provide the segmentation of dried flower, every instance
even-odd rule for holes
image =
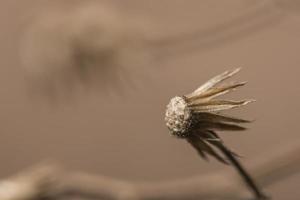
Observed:
[[[227,93],[245,84],[245,82],[232,84],[216,87],[217,84],[232,76],[237,73],[240,69],[234,69],[236,70],[226,72],[211,79],[203,85],[193,92],[187,95],[173,97],[167,107],[166,116],[165,118],[167,126],[173,135],[181,138],[185,138],[199,151],[200,155],[206,158],[206,153],[210,154],[222,162],[226,163],[226,160],[221,157],[211,146],[222,142],[218,135],[213,131],[218,130],[232,130],[234,131],[246,129],[238,124],[250,122],[247,120],[222,115],[218,112],[246,105],[254,100],[230,101],[232,100],[216,100],[213,98]]]
[[[235,154],[224,145],[220,137],[216,134],[215,130],[232,131],[246,130],[239,124],[250,122],[250,121],[223,115],[218,112],[235,108],[248,104],[254,100],[230,101],[232,100],[218,100],[214,98],[225,94],[241,86],[245,85],[245,82],[229,84],[221,86],[216,85],[229,78],[241,70],[239,68],[232,71],[227,71],[211,79],[197,89],[193,92],[189,94],[172,98],[167,106],[166,114],[165,118],[167,126],[173,136],[186,139],[198,152],[201,157],[207,159],[207,153],[223,163],[227,164],[231,163],[236,168],[247,184],[253,191],[258,198],[266,198],[250,176],[238,161]],[[224,154],[222,156],[219,151]]]

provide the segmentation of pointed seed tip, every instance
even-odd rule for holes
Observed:
[[[234,68],[236,69],[226,71],[225,74],[229,75],[227,76],[232,76],[238,73],[241,69],[242,68]]]
[[[240,67],[234,69],[233,68],[232,73],[236,74],[234,73],[237,73],[243,69]]]
[[[248,99],[250,100],[245,100],[244,105],[251,103],[253,103],[257,101],[254,99]]]

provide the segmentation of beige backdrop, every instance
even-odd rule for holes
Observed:
[[[67,6],[75,1],[7,0],[0,0],[0,85],[0,116],[1,120],[0,171],[1,178],[46,159],[54,159],[71,168],[131,180],[161,180],[193,176],[224,167],[213,160],[209,163],[201,160],[187,143],[170,137],[164,123],[164,110],[169,98],[192,90],[212,76],[229,69],[241,66],[244,70],[234,79],[250,81],[248,85],[238,92],[231,94],[235,98],[256,98],[257,102],[233,113],[256,120],[245,133],[221,133],[228,144],[244,156],[243,161],[247,166],[247,162],[257,156],[299,139],[300,97],[299,81],[300,65],[300,1],[270,1],[266,7],[255,10],[260,1],[246,0],[241,1],[195,0],[119,0],[109,1],[124,11],[141,17],[160,27],[155,34],[167,35],[198,30],[199,38],[195,39],[195,44],[180,48],[169,59],[149,64],[152,68],[145,78],[135,80],[136,88],[127,86],[111,95],[103,92],[99,89],[73,96],[58,103],[51,102],[32,94],[25,80],[19,57],[19,42],[33,14],[50,7]],[[300,195],[300,176],[295,176],[266,189],[275,199],[298,200]]]

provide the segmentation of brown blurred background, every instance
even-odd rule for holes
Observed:
[[[0,105],[1,117],[0,174],[2,178],[46,159],[57,160],[70,168],[133,181],[162,180],[187,177],[211,171],[225,167],[212,159],[209,163],[202,161],[187,143],[170,136],[164,122],[165,107],[171,97],[191,91],[211,77],[226,70],[243,66],[242,72],[234,79],[250,81],[248,85],[229,96],[237,99],[250,98],[258,99],[256,103],[234,112],[236,115],[256,120],[246,132],[236,133],[225,132],[221,133],[226,142],[234,149],[244,156],[243,161],[245,165],[255,157],[273,150],[294,140],[299,140],[300,96],[299,82],[300,64],[300,2],[296,0],[281,1],[235,0],[222,1],[212,0],[184,0],[117,0],[105,1],[117,7],[121,11],[151,23],[155,27],[150,34],[163,37],[195,32],[198,37],[191,36],[192,42],[174,47],[166,59],[155,59],[148,64],[149,71],[145,75],[142,70],[131,76],[132,83],[119,88],[110,88],[113,92],[103,92],[100,87],[87,92],[80,92],[75,95],[53,102],[34,94],[28,85],[20,59],[20,43],[28,27],[39,14],[48,9],[65,9],[79,1],[1,0],[0,5],[0,57],[1,69]],[[300,174],[294,176],[282,182],[266,189],[276,199],[299,199]]]

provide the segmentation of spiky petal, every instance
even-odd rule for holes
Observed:
[[[237,73],[241,70],[241,68],[237,68],[237,69],[231,71],[227,71],[221,74],[214,77],[201,86],[193,92],[191,94],[187,95],[188,97],[193,96],[195,96],[207,91],[212,88],[219,83],[220,83],[225,80],[229,78]]]

